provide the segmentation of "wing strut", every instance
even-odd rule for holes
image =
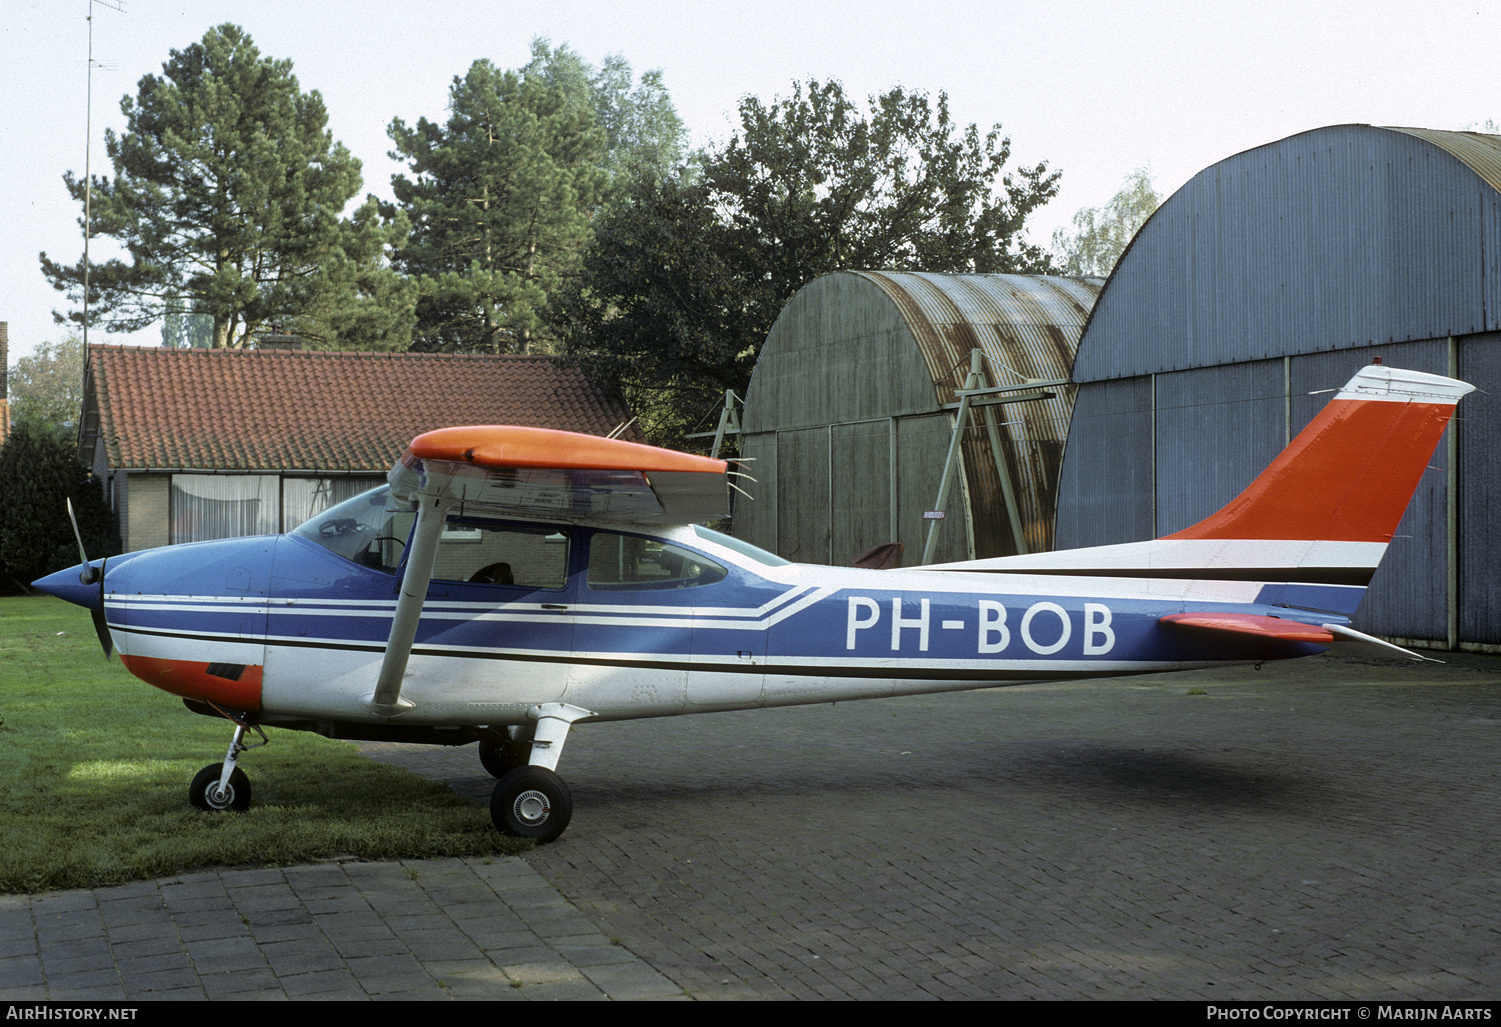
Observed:
[[[417,499],[417,518],[384,657],[374,693],[368,698],[368,708],[377,716],[394,717],[412,707],[413,703],[400,697],[401,687],[431,577],[439,539],[448,512],[456,500],[446,496],[419,495]]]

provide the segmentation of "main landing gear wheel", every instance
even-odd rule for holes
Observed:
[[[500,780],[512,771],[528,765],[532,746],[530,741],[521,742],[511,741],[497,744],[483,739],[479,744],[479,757],[484,769],[493,777]]]
[[[572,807],[571,793],[561,778],[552,771],[536,766],[525,766],[508,772],[497,784],[492,794],[491,811],[493,824],[502,834],[533,839],[540,843],[550,842],[561,835],[571,821]]]
[[[207,811],[228,811],[242,812],[249,808],[251,801],[251,788],[248,778],[241,769],[235,767],[222,795],[218,791],[219,781],[222,775],[223,763],[216,763],[205,767],[195,776],[190,786],[189,800],[196,808]]]

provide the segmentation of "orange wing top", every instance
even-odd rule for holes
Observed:
[[[726,461],[697,456],[626,441],[557,430],[514,426],[475,426],[438,429],[416,437],[407,452],[420,459],[465,462],[488,468],[537,468],[725,473]]]
[[[512,426],[472,426],[437,429],[414,439],[388,476],[394,492],[400,497],[445,496],[466,504],[466,512],[525,518],[601,521],[618,524],[687,524],[715,519],[728,513],[727,462],[630,442],[557,430]]]

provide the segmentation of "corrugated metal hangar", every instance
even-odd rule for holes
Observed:
[[[1501,555],[1495,544],[1501,517],[1491,496],[1501,472],[1501,244],[1501,136],[1346,124],[1307,132],[1230,157],[1200,173],[1169,199],[1138,233],[1102,291],[1080,345],[1072,375],[1079,390],[1058,488],[1057,549],[1144,540],[1177,531],[1213,512],[1239,492],[1358,368],[1378,355],[1386,364],[1461,377],[1483,390],[1466,398],[1377,574],[1355,625],[1382,636],[1452,647],[1501,645]]]
[[[797,293],[777,319],[759,358],[745,401],[740,449],[756,482],[746,487],[754,499],[736,504],[735,535],[799,562],[846,564],[869,547],[898,540],[905,548],[904,566],[920,563],[930,524],[938,528],[928,563],[1051,549],[1056,484],[1074,393],[1069,377],[1079,337],[1102,282],[1091,278],[860,272],[839,272],[816,279]],[[964,431],[941,521],[923,516],[938,505],[956,418],[962,415]]]

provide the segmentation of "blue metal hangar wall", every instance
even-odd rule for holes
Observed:
[[[1247,485],[1355,371],[1378,355],[1387,364],[1461,377],[1482,389],[1465,400],[1391,545],[1355,623],[1368,632],[1420,644],[1487,648],[1501,644],[1501,517],[1494,501],[1501,459],[1501,137],[1459,132],[1347,125],[1317,129],[1238,154],[1204,170],[1168,199],[1137,235],[1108,280],[1080,342],[1073,374],[1078,393],[1061,472],[1055,537],[1058,549],[1144,540],[1177,531],[1215,511]]]
[[[902,542],[905,567],[921,562],[928,527],[948,456],[963,392],[975,390],[964,413],[962,441],[931,563],[1051,548],[1056,484],[1073,396],[1069,375],[1081,330],[1102,284],[1101,279],[1011,275],[961,275],[861,271],[826,274],[801,289],[780,313],[759,356],[745,400],[740,447],[756,483],[745,486],[754,499],[736,502],[734,534],[795,561],[843,565],[874,544]],[[1026,386],[1028,380],[1054,383],[1046,387]]]

